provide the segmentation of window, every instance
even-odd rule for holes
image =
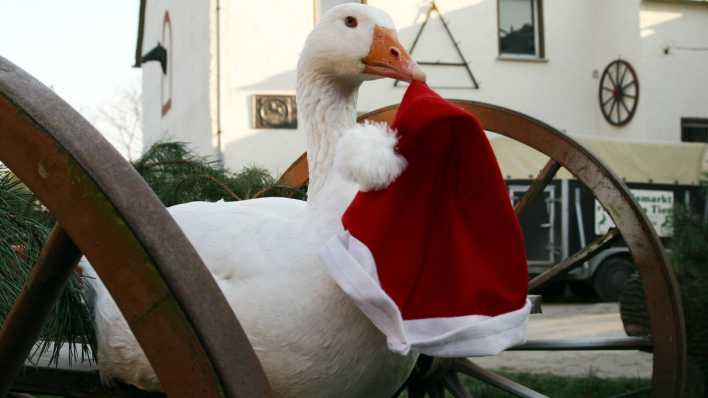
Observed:
[[[681,118],[681,138],[683,142],[699,142],[708,143],[708,119],[696,118]]]
[[[544,58],[543,23],[543,15],[542,0],[498,0],[499,51],[501,56],[510,56]]]

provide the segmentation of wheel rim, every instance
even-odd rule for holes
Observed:
[[[156,373],[165,392],[173,397],[243,397],[272,395],[265,376],[243,331],[213,279],[189,242],[154,194],[139,176],[94,128],[50,90],[8,61],[0,56],[0,158],[28,187],[51,212],[76,245],[90,260],[115,299]]]
[[[631,64],[624,60],[618,59],[610,63],[604,70],[601,76],[598,95],[600,108],[605,120],[613,126],[620,127],[629,123],[635,115],[639,100],[639,82],[635,71]]]
[[[638,268],[647,297],[647,303],[651,324],[651,338],[599,339],[587,339],[579,341],[535,341],[517,349],[547,350],[606,349],[649,349],[653,350],[652,397],[682,397],[684,393],[686,365],[685,331],[679,291],[661,244],[652,226],[624,183],[597,158],[575,141],[547,124],[520,113],[498,106],[466,100],[451,100],[478,117],[485,129],[516,140],[548,156],[550,160],[515,209],[518,216],[552,179],[561,166],[565,168],[593,192],[618,227],[590,244],[584,249],[557,264],[558,269],[567,271],[575,264],[581,263],[603,248],[609,245],[621,236],[629,247],[634,263]],[[456,369],[463,373],[471,374],[518,396],[527,397],[542,396],[498,375],[492,375],[463,358],[444,365],[449,369]],[[449,386],[455,381],[439,378],[428,383],[415,381],[409,396],[437,396],[442,387],[460,397],[466,396]],[[307,182],[306,158],[303,154],[286,172],[280,180],[285,183],[292,182],[303,184]],[[398,106],[390,106],[362,115],[359,120],[390,122],[394,117]],[[544,273],[530,282],[530,287],[538,287],[553,280],[559,273]]]

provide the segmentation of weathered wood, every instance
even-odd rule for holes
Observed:
[[[521,217],[526,209],[545,188],[552,180],[562,165],[553,159],[550,159],[535,179],[531,186],[514,208],[517,217]]]
[[[0,331],[0,356],[3,370],[0,374],[0,397],[4,396],[10,389],[16,376],[20,371],[35,342],[39,337],[42,327],[63,290],[68,280],[81,257],[81,252],[58,224],[52,231],[32,271],[28,281],[16,302],[7,317]]]
[[[183,232],[136,170],[83,118],[51,90],[5,59],[0,56],[0,159],[36,196],[50,211],[71,239],[90,261],[117,304],[160,381],[161,387],[172,397],[237,398],[272,395],[268,380],[248,339],[213,277]]]
[[[470,394],[462,384],[457,374],[458,373],[450,372],[443,377],[443,384],[448,391],[452,394],[454,398],[473,398],[471,394]]]
[[[283,174],[278,181],[278,185],[283,185],[292,188],[300,188],[309,182],[309,169],[307,161],[307,154],[304,153],[294,162],[291,165]]]
[[[461,358],[453,361],[453,369],[457,371],[485,382],[513,395],[522,398],[548,398],[547,396],[537,392],[514,381],[498,374],[485,369],[475,364],[467,359]]]
[[[582,338],[552,339],[536,340],[529,340],[525,343],[508,349],[510,351],[574,351],[597,350],[651,350],[652,344],[650,338],[643,336],[639,337],[634,336],[630,337],[616,337]]]

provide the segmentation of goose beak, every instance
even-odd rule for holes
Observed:
[[[410,55],[399,42],[395,31],[391,29],[386,28],[376,25],[374,28],[372,45],[369,52],[366,57],[361,60],[365,64],[364,73],[377,76],[386,77],[409,82],[413,80],[425,81],[426,77],[421,67],[412,59]]]

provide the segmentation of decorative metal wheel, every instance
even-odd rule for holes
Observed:
[[[113,296],[153,367],[166,394],[172,397],[266,397],[272,395],[263,371],[239,323],[215,282],[190,243],[152,191],[134,170],[94,128],[49,89],[0,56],[0,160],[27,185],[58,220],[28,282],[0,331],[0,397],[10,390],[39,334],[42,323],[82,255],[88,258]],[[23,390],[38,393],[59,393],[66,396],[129,396],[96,391],[80,391],[87,386],[65,384],[85,379],[84,374],[77,378],[60,372],[50,385],[42,385],[40,381]]]
[[[639,82],[635,71],[631,64],[623,60],[619,59],[610,63],[604,70],[600,79],[599,92],[599,102],[602,113],[607,122],[615,126],[623,126],[629,123],[635,115],[639,99]]]
[[[636,337],[579,338],[531,340],[510,350],[517,351],[645,350],[653,352],[653,367],[650,396],[658,398],[684,396],[686,364],[685,329],[678,288],[661,244],[652,226],[624,183],[598,159],[575,141],[553,128],[535,119],[511,110],[483,103],[457,100],[456,103],[478,117],[485,129],[514,139],[548,156],[549,160],[515,208],[517,216],[521,215],[552,180],[562,166],[589,188],[595,197],[606,209],[617,226],[583,248],[532,279],[529,284],[530,290],[542,287],[588,260],[621,237],[629,248],[643,282],[651,325],[651,335]],[[471,376],[519,397],[545,397],[538,392],[475,364],[472,358],[434,358],[422,356],[404,388],[410,398],[427,397],[444,397],[446,391],[456,397],[462,398],[471,396],[460,381],[459,375]],[[280,182],[298,187],[307,183],[307,160],[304,154],[286,172]],[[363,115],[360,119],[389,122],[393,120],[397,107],[391,106]]]

